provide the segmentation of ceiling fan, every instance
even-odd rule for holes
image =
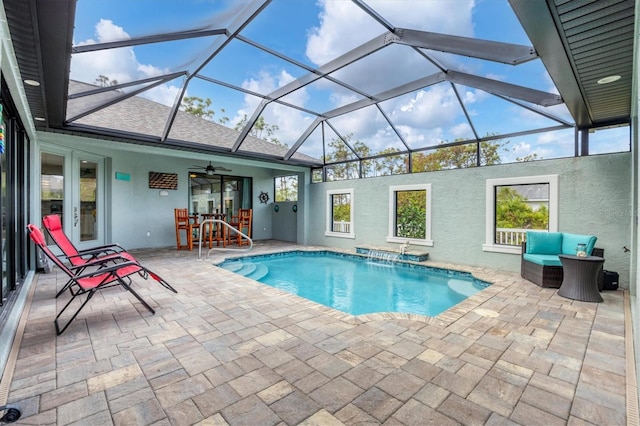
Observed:
[[[207,176],[211,176],[215,174],[218,171],[225,171],[230,172],[231,170],[224,167],[218,166],[213,166],[211,162],[209,162],[209,164],[205,167],[206,166],[202,166],[194,165],[193,168],[195,169],[199,169],[204,170]]]

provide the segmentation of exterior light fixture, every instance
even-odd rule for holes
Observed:
[[[24,83],[30,86],[36,86],[34,87],[40,86],[40,82],[39,82],[35,80],[30,79],[26,79],[25,78]]]
[[[34,120],[43,122],[46,121],[45,118],[41,117],[34,117]]]
[[[597,82],[597,84],[606,84],[614,82],[620,79],[622,77],[619,75],[612,75],[599,79]]]

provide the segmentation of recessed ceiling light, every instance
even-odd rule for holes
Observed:
[[[24,83],[31,86],[40,86],[40,82],[36,81],[37,80],[26,79],[25,78]]]
[[[34,120],[39,121],[46,121],[45,118],[41,117],[34,117]]]
[[[599,84],[605,84],[609,83],[614,82],[620,79],[622,77],[619,75],[612,75],[600,79],[596,82]]]

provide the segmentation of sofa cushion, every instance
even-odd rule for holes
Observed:
[[[567,233],[562,233],[562,249],[561,253],[564,254],[576,255],[576,249],[578,244],[586,244],[586,251],[587,255],[591,255],[597,239],[597,237],[590,235],[583,235]]]
[[[525,253],[523,256],[524,260],[540,265],[545,266],[562,266],[558,255],[548,254],[535,254]]]
[[[526,252],[536,254],[547,254],[556,255],[561,253],[562,247],[562,233],[556,232],[541,232],[527,231],[526,236]]]

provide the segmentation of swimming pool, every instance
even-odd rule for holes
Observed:
[[[325,251],[293,251],[274,254],[251,256],[225,261],[218,266],[271,286],[352,315],[389,312],[435,316],[457,304],[491,284],[477,279],[468,273],[400,262],[380,262],[361,256]]]

